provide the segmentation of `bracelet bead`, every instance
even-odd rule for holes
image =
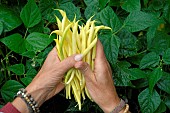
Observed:
[[[26,89],[21,88],[17,93],[17,96],[21,98],[24,102],[26,102],[28,108],[30,112],[31,113],[39,113],[40,111],[38,107],[38,105],[34,99],[33,96],[32,98],[30,94],[27,94],[27,93]]]

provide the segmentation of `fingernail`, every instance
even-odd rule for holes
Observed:
[[[83,57],[83,55],[81,54],[79,54],[74,57],[75,61],[81,61]]]

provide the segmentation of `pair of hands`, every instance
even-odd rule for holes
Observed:
[[[81,55],[73,55],[67,58],[61,62],[57,56],[57,52],[55,47],[48,55],[41,69],[30,84],[26,87],[27,92],[31,94],[34,99],[36,100],[40,107],[46,100],[48,100],[49,99],[58,93],[64,88],[64,84],[62,82],[64,75],[69,69],[74,67],[75,68],[79,69],[84,75],[86,82],[86,86],[92,98],[99,106],[105,113],[109,113],[110,112],[119,104],[120,100],[116,92],[116,90],[113,83],[112,76],[112,72],[109,64],[106,59],[103,49],[103,47],[99,40],[98,39],[97,46],[95,62],[95,68],[93,72],[86,62],[81,61],[82,58]],[[15,106],[18,102],[14,100],[13,105]],[[22,113],[23,109],[18,108]]]

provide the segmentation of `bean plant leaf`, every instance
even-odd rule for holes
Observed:
[[[17,75],[23,75],[25,72],[25,68],[23,64],[16,64],[11,66],[10,67],[9,65],[8,70],[11,71]]]
[[[163,32],[159,32],[157,31],[154,38],[153,39],[151,43],[151,48],[150,46],[149,51],[151,51],[155,52],[159,55],[163,55],[165,51],[169,48],[170,48],[170,37],[167,33]]]
[[[30,58],[32,58],[36,55],[34,51],[27,51],[23,53],[20,55]]]
[[[127,12],[140,11],[141,7],[141,5],[140,0],[121,0],[121,2],[122,6],[121,4],[122,9],[126,10]]]
[[[165,102],[166,106],[170,109],[170,97],[168,96],[165,97]]]
[[[147,32],[147,48],[151,48],[153,46],[152,43],[153,40],[156,34],[157,26],[158,25],[149,27],[148,31]]]
[[[99,5],[102,10],[110,0],[99,0]]]
[[[0,23],[3,23],[3,28],[5,33],[6,32],[10,31],[19,26],[23,23],[22,22],[19,16],[18,17],[18,13],[17,15],[11,8],[8,8],[4,5],[0,5]]]
[[[54,0],[40,0],[39,7],[42,14],[42,16],[44,16],[53,11],[53,8],[57,7],[56,6],[56,2],[55,4]]]
[[[88,6],[92,4],[95,4],[99,1],[97,0],[84,0],[85,4]]]
[[[170,64],[170,48],[168,48],[163,55],[163,60],[166,64]]]
[[[132,56],[136,54],[137,54],[137,38],[131,33],[125,29],[121,30],[118,34],[119,38],[120,36],[120,40],[121,44],[120,42],[120,48],[119,53],[120,57],[127,57]]]
[[[142,59],[139,66],[140,66],[140,69],[149,68],[150,67],[154,67],[158,65],[159,63],[160,58],[159,55],[158,56],[155,52],[151,52],[147,54],[142,58]]]
[[[7,80],[3,86],[2,85],[1,92],[2,98],[3,98],[5,102],[11,102],[19,89],[25,87],[23,85],[18,82],[14,80],[8,80],[8,82]]]
[[[6,45],[9,49],[17,53],[22,53],[26,51],[25,44],[25,39],[23,39],[21,35],[17,33],[15,34],[13,34],[0,40],[0,41]]]
[[[164,72],[162,77],[158,83],[157,84],[158,87],[162,90],[168,93],[169,95],[170,93],[170,87],[166,87],[170,85],[170,74],[168,73],[166,73]]]
[[[118,17],[112,9],[112,8],[108,6],[102,10],[97,16],[97,18],[96,16],[97,21],[101,22],[102,25],[103,23],[103,25],[111,27],[113,32],[117,32],[121,27],[122,25]]]
[[[113,65],[117,62],[118,54],[120,45],[120,41],[119,38],[115,35],[110,34],[112,33],[108,34],[110,33],[106,34],[99,35],[99,39],[100,39],[104,47],[104,49],[106,57],[111,64]]]
[[[130,80],[129,75],[129,73],[125,71],[129,68],[128,67],[132,66],[130,65],[131,64],[125,61],[121,61],[123,62],[118,62],[117,65],[114,65],[114,69],[113,76],[114,82],[116,86],[129,86],[134,87]]]
[[[158,108],[154,113],[162,113],[166,112],[166,106],[164,102],[161,102]]]
[[[153,91],[152,95],[150,92],[149,94],[149,89],[148,88],[144,90],[138,95],[138,100],[142,113],[152,113],[157,109],[161,102],[160,95],[156,92],[158,91],[154,90]]]
[[[63,4],[62,3],[59,7],[63,10],[66,11],[67,17],[72,21],[75,17],[75,15],[77,20],[81,18],[80,8],[76,7],[72,2],[68,2]]]
[[[40,0],[39,6],[41,14],[42,14],[42,17],[50,22],[55,22],[54,13],[55,12],[54,9],[56,9],[56,5],[57,6],[54,0]]]
[[[32,32],[34,33],[29,34],[26,39],[26,43],[27,41],[26,46],[27,50],[30,51],[35,50],[36,51],[40,51],[46,48],[53,40],[53,39],[49,37],[49,35],[36,32]]]
[[[28,29],[29,34],[30,33],[35,32],[44,33],[44,23],[45,22],[41,21],[39,23],[32,27]],[[54,15],[53,14],[53,16],[54,16]]]
[[[97,2],[93,2],[95,3],[92,3],[86,7],[84,14],[86,18],[87,19],[88,19],[93,16],[94,16],[94,19],[98,13],[99,7],[99,3]]]
[[[147,76],[147,74],[138,68],[130,68],[132,69],[127,69],[126,72],[129,73],[129,79],[131,80],[135,80],[143,78],[146,78]]]
[[[26,86],[27,86],[31,83],[32,79],[33,78],[27,77],[23,77],[25,78],[21,78],[22,83]]]
[[[155,85],[160,79],[162,76],[162,72],[161,68],[157,68],[153,70],[153,72],[149,74],[149,89],[152,94],[153,89]]]
[[[25,5],[20,14],[20,16],[25,26],[28,28],[32,27],[39,23],[41,20],[41,14],[39,9],[34,0],[28,0],[27,4]]]
[[[37,71],[33,68],[32,68],[28,69],[28,71],[26,73],[26,77],[33,78],[34,78],[37,73]]]
[[[154,16],[151,14],[140,11],[133,11],[135,12],[131,12],[125,20],[124,23],[125,28],[131,32],[135,32],[146,29],[147,28],[156,24],[160,23],[160,20],[155,17],[157,16]]]
[[[0,20],[0,36],[2,34],[3,30],[3,24]]]
[[[117,1],[110,0],[109,4],[107,5],[112,6],[120,6],[120,2],[121,4],[120,0],[115,0]]]

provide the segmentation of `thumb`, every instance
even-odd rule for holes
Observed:
[[[74,66],[77,70],[78,68],[84,76],[86,81],[86,83],[92,82],[96,81],[95,74],[94,76],[93,70],[92,72],[90,65],[86,62],[81,61],[77,62]]]
[[[76,62],[81,60],[82,59],[82,55],[80,54],[76,54],[78,55],[72,55],[68,57],[62,61],[60,62],[58,66],[59,66],[58,69],[64,73],[68,71],[70,68],[74,67],[74,66]]]

